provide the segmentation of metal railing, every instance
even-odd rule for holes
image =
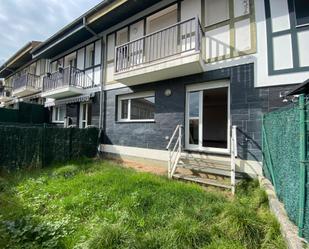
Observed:
[[[120,72],[129,70],[136,66],[162,59],[189,51],[200,51],[202,38],[205,34],[198,17],[196,17],[178,23],[150,34],[116,47],[115,50],[115,59],[116,61],[115,72]]]
[[[81,88],[90,88],[94,86],[94,82],[93,81],[90,77],[86,75],[84,71],[71,66],[64,68],[57,71],[46,76],[44,76],[43,81],[43,92],[44,92],[67,86],[73,86]]]
[[[182,130],[183,126],[181,125],[177,125],[175,129],[171,138],[170,139],[168,144],[166,148],[169,152],[168,165],[168,177],[171,178],[172,178],[174,173],[175,173],[178,162],[181,156],[182,148]],[[173,147],[172,145],[176,136],[177,134],[177,138]]]
[[[11,97],[11,92],[10,88],[4,87],[0,89],[0,98],[4,98]]]
[[[237,126],[232,126],[231,133],[231,144],[230,142],[231,150],[231,187],[232,192],[233,196],[235,194],[236,180],[236,175],[235,177],[236,171],[236,159],[238,155],[237,146]]]
[[[16,90],[23,87],[32,87],[36,89],[41,89],[40,78],[39,76],[29,73],[25,73],[18,77],[13,78],[12,82],[13,90]]]

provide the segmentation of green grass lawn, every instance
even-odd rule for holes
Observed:
[[[188,249],[192,248],[213,249],[253,249],[257,248],[270,249],[281,249],[286,248],[279,230],[279,225],[268,209],[266,193],[260,189],[256,181],[244,182],[237,188],[237,196],[233,199],[227,192],[212,189],[206,190],[197,185],[184,183],[145,173],[139,173],[132,170],[123,168],[111,162],[86,160],[62,166],[56,166],[48,169],[4,175],[0,179],[0,248],[35,248],[115,248],[120,249],[127,248],[146,249],[159,248]]]

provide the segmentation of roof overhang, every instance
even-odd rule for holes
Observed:
[[[34,49],[32,50],[33,58],[52,58],[89,39],[97,34],[98,34],[137,13],[161,1],[161,0],[105,0],[99,4],[74,21],[68,25]]]
[[[4,78],[8,76],[19,68],[32,60],[31,50],[40,44],[41,43],[37,41],[33,41],[28,43],[23,47],[19,50],[3,64],[0,68],[0,78]]]
[[[307,80],[300,84],[288,93],[287,96],[297,95],[302,94],[309,94],[309,79],[307,79]]]

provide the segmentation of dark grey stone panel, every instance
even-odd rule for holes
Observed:
[[[231,123],[238,126],[238,136],[239,156],[243,159],[262,161],[261,142],[262,114],[285,105],[279,96],[280,92],[292,89],[292,85],[279,87],[259,88],[254,88],[254,68],[253,64],[247,64],[229,68],[221,69],[184,77],[130,87],[106,91],[105,96],[106,105],[105,110],[105,134],[104,143],[118,145],[131,146],[145,148],[164,149],[167,144],[165,136],[171,136],[173,131],[178,124],[184,124],[185,116],[185,91],[186,85],[197,83],[201,83],[209,81],[226,79],[230,79],[230,109]],[[155,93],[156,107],[155,122],[151,123],[119,123],[116,118],[117,112],[117,95],[135,92],[150,91],[152,89]],[[172,89],[172,96],[166,97],[163,92],[167,89]]]

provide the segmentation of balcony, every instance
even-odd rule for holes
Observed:
[[[18,97],[22,97],[37,93],[41,91],[41,86],[40,77],[36,75],[28,73],[26,73],[18,77],[14,78],[12,82],[13,86],[13,88],[12,95]]]
[[[43,84],[42,97],[49,98],[58,99],[75,96],[79,95],[84,94],[86,89],[94,86],[93,80],[85,74],[85,72],[76,68],[70,66],[48,75],[43,78]]]
[[[5,86],[1,88],[0,89],[0,103],[6,102],[12,100],[11,88]]]
[[[114,79],[128,86],[156,81],[188,75],[203,72],[203,38],[205,34],[197,17],[177,23],[173,25],[117,47],[115,50],[115,68]]]

